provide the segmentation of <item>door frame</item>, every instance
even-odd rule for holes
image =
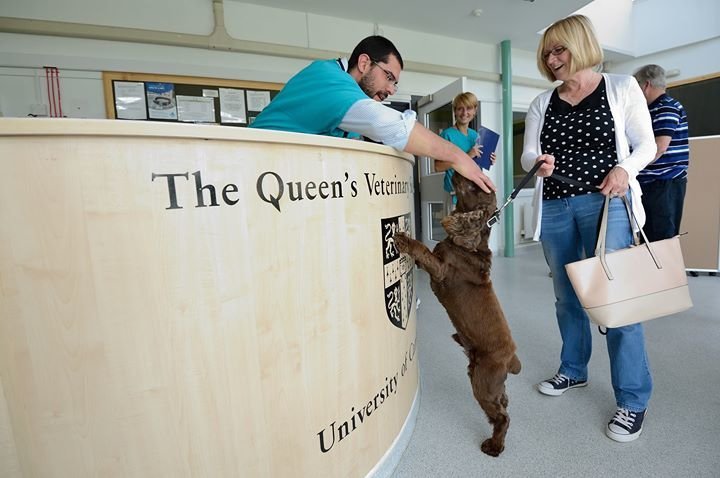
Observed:
[[[446,212],[447,194],[443,187],[444,172],[436,172],[434,166],[434,160],[424,156],[420,156],[417,163],[419,187],[419,201],[421,224],[420,231],[421,241],[432,250],[438,242],[437,236],[433,236],[433,205],[437,213],[439,204],[442,209],[442,217]],[[467,80],[464,76],[437,91],[422,98],[418,103],[418,121],[435,133],[440,134],[430,123],[430,114],[440,108],[452,103],[453,99],[459,94],[467,91]],[[454,114],[450,113],[452,120],[450,126],[454,123]]]

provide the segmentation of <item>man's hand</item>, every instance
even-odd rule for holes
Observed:
[[[477,184],[481,189],[487,193],[495,192],[496,188],[492,181],[484,174],[475,161],[468,156],[465,156],[464,160],[460,161],[452,166],[456,171],[458,173]]]

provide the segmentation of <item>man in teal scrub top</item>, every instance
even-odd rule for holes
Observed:
[[[361,41],[355,48],[349,59],[321,60],[315,61],[291,78],[280,92],[253,122],[250,127],[257,128],[344,137],[361,135],[414,155],[425,156],[450,163],[452,168],[477,184],[488,193],[496,187],[469,156],[451,143],[441,138],[417,122],[415,113],[410,110],[401,113],[382,104],[383,100],[397,91],[397,86],[403,66],[402,57],[391,41],[381,36],[370,36]]]

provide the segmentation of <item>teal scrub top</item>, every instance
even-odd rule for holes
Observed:
[[[284,131],[344,137],[359,137],[357,133],[345,132],[338,127],[349,108],[359,100],[369,99],[352,76],[344,71],[340,60],[319,60],[312,63],[292,77],[280,92],[256,118],[249,127]]]
[[[463,151],[467,153],[474,146],[475,146],[478,135],[477,131],[469,128],[467,136],[454,127],[450,127],[441,132],[440,136],[456,145]],[[453,192],[452,181],[452,177],[455,172],[455,170],[451,168],[445,171],[444,182],[444,189],[448,192]],[[456,199],[453,195],[453,203],[456,203]]]

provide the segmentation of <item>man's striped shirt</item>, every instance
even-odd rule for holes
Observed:
[[[670,136],[671,140],[667,149],[663,155],[639,173],[637,179],[641,184],[659,180],[667,180],[687,177],[687,171],[689,160],[688,125],[686,113],[682,105],[667,94],[663,94],[650,104],[649,108],[655,137],[662,136]]]

